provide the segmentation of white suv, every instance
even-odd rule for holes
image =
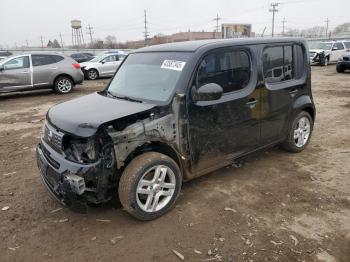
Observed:
[[[328,41],[326,42],[313,42],[309,43],[310,47],[309,54],[310,59],[310,63],[313,64],[327,65],[331,62],[335,62],[347,52],[348,48],[346,48],[343,41]]]

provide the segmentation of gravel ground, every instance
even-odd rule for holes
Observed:
[[[350,73],[336,74],[335,66],[321,67],[314,66],[312,70],[313,91],[317,108],[317,117],[311,142],[306,150],[298,154],[291,154],[275,148],[258,153],[245,160],[240,167],[225,168],[185,184],[176,206],[173,210],[155,221],[141,222],[132,218],[117,204],[112,203],[106,206],[91,209],[87,214],[78,214],[66,209],[59,209],[60,205],[52,199],[40,181],[35,156],[35,149],[47,110],[53,105],[69,99],[103,89],[109,79],[86,81],[71,94],[62,96],[47,92],[4,95],[0,96],[0,208],[10,207],[0,211],[0,261],[181,261],[174,250],[184,256],[185,261],[350,261]]]

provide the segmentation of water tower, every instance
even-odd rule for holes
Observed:
[[[84,40],[82,28],[81,21],[79,20],[73,20],[71,21],[72,35],[72,42],[73,48],[74,46],[78,48],[85,46],[84,45]]]

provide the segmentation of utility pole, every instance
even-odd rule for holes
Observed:
[[[215,17],[213,20],[216,21],[216,27],[215,32],[218,33],[219,31],[219,20],[221,20],[221,19],[218,15],[217,13],[216,19]],[[216,34],[215,37],[216,39]]]
[[[144,11],[144,45],[147,46],[147,41],[149,34],[147,26],[147,13],[145,9]]]
[[[43,37],[42,36],[40,38],[42,47],[42,51],[44,48]]]
[[[288,21],[285,20],[285,16],[282,21],[283,28],[282,26],[283,30],[282,28],[282,36],[286,35],[285,34],[285,23]]]
[[[26,47],[28,48],[29,47],[29,43],[27,39],[26,41]]]
[[[87,34],[91,36],[90,37],[91,45],[93,45],[93,39],[92,34],[93,36],[93,30],[92,32],[93,27],[90,26],[90,23],[87,28],[86,26],[87,31],[88,30]]]
[[[272,9],[268,9],[270,10],[268,11],[273,13],[272,22],[272,32],[271,36],[274,37],[274,29],[275,17],[275,13],[279,11],[275,8],[280,4],[278,3],[271,3]]]
[[[329,23],[329,19],[327,18],[325,22],[326,22],[326,38],[328,38],[328,33]]]
[[[62,34],[60,33],[59,35],[60,39],[61,47],[64,53],[64,47],[62,38]]]

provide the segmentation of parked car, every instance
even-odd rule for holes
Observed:
[[[31,54],[12,56],[4,60],[0,61],[0,92],[26,91],[35,89],[52,88],[59,94],[63,94],[71,92],[74,86],[81,83],[84,78],[83,74],[80,69],[80,65],[70,57],[59,54],[41,54]]]
[[[334,41],[330,41],[328,42],[318,42],[310,43],[310,49],[309,53],[310,61],[311,64],[318,64],[324,66],[328,65],[330,63],[336,62],[338,59],[346,53],[348,48],[346,48],[343,41],[336,42]]]
[[[90,53],[75,53],[70,55],[73,59],[79,63],[86,62],[91,60],[95,57],[94,54]]]
[[[13,53],[9,51],[0,51],[0,60],[2,60],[12,55],[13,55]]]
[[[231,164],[239,158],[263,148],[280,145],[289,152],[302,152],[310,141],[315,119],[315,108],[312,96],[307,46],[305,40],[294,38],[262,39],[211,40],[177,43],[146,47],[129,54],[105,90],[85,96],[54,106],[48,111],[43,135],[37,147],[37,160],[41,176],[49,191],[62,204],[75,210],[86,211],[87,202],[97,204],[106,202],[118,194],[123,207],[133,216],[142,220],[155,219],[171,209],[180,193],[182,181],[186,181]],[[281,76],[265,78],[268,71],[286,67]],[[293,65],[287,75],[288,65]]]
[[[102,55],[103,54],[115,54],[126,55],[126,53],[125,52],[121,50],[119,50],[115,49],[117,50],[110,49],[112,50],[103,51]]]
[[[93,80],[97,79],[100,77],[104,77],[113,76],[119,66],[125,57],[127,55],[111,53],[113,54],[105,54],[98,56],[91,60],[80,64],[86,78],[86,79]]]
[[[346,71],[344,70],[350,70],[350,53],[349,53],[345,55],[341,57],[340,57],[336,64],[336,69],[338,73],[342,73]]]

